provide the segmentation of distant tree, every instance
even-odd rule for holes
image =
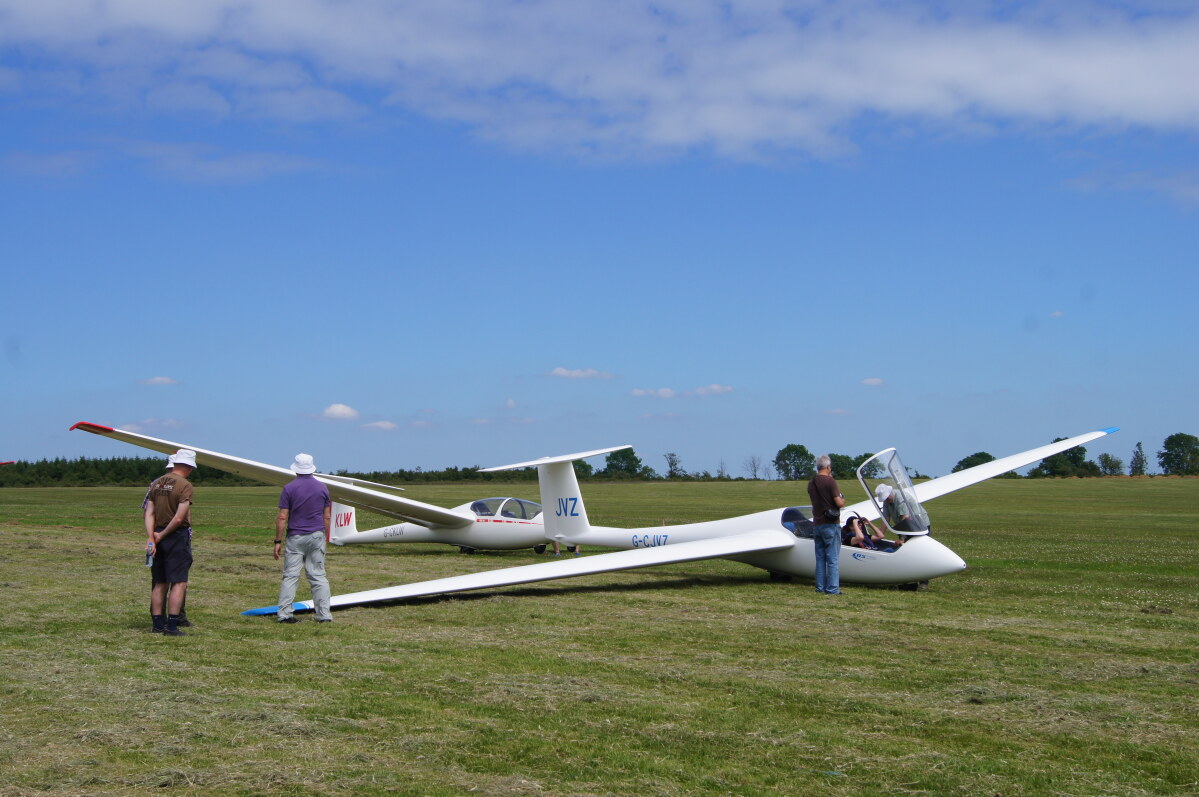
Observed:
[[[1199,437],[1183,433],[1178,433],[1168,436],[1163,443],[1163,447],[1157,456],[1158,462],[1163,472],[1168,475],[1199,475]]]
[[[855,463],[854,458],[848,455],[831,453],[829,455],[832,467],[832,475],[837,479],[851,479],[856,477],[856,468],[859,463]]]
[[[775,471],[771,463],[768,462],[763,465],[763,478],[766,480],[775,480]]]
[[[627,448],[611,452],[606,456],[604,469],[598,474],[610,478],[636,478],[641,473],[645,466],[632,448]]]
[[[815,458],[807,448],[801,444],[789,444],[778,451],[773,463],[780,477],[785,480],[807,479],[815,474]]]
[[[744,461],[743,466],[751,479],[757,480],[761,468],[762,462],[761,458],[757,455],[749,455]]]
[[[962,459],[952,468],[951,472],[957,472],[996,460],[994,456],[984,451],[979,451]]]
[[[583,460],[575,460],[573,464],[576,475],[577,478],[584,479],[591,478],[594,474],[594,467],[590,464]]]
[[[1102,475],[1100,468],[1095,462],[1087,461],[1085,447],[1077,446],[1068,450],[1043,459],[1039,465],[1027,474],[1032,478],[1044,478],[1093,477]],[[1056,438],[1053,442],[1058,442],[1067,438]]]
[[[1138,442],[1131,457],[1129,468],[1129,476],[1144,476],[1146,472],[1146,459],[1144,454],[1142,442]]]
[[[726,466],[725,461],[722,457],[719,461],[716,475],[716,479],[723,480],[730,478]]]
[[[862,472],[863,477],[869,479],[881,478],[883,471],[883,465],[877,460],[873,460]],[[855,471],[875,455],[871,453],[863,453],[854,458],[854,467]]]
[[[675,453],[671,452],[664,455],[667,465],[667,470],[664,478],[670,479],[686,478],[688,473],[680,467],[680,457]]]
[[[1124,464],[1122,460],[1104,452],[1097,457],[1097,463],[1101,472],[1105,476],[1118,476],[1123,474]]]

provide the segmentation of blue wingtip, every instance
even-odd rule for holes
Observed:
[[[1110,434],[1120,430],[1120,427],[1109,427],[1104,429],[1098,430],[1105,433]]]
[[[257,608],[248,610],[241,613],[244,616],[258,616],[273,615],[278,612],[278,605]],[[311,601],[297,601],[292,604],[293,612],[304,612],[313,610],[313,605]]]

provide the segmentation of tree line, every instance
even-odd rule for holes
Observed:
[[[708,471],[688,472],[682,466],[681,458],[673,452],[664,455],[666,466],[662,475],[643,462],[632,448],[608,453],[602,469],[581,460],[574,463],[576,473],[581,480],[684,480],[707,481],[758,479],[803,480],[815,475],[815,456],[804,445],[792,443],[781,448],[771,461],[752,455],[742,462],[746,477],[731,475],[722,459],[715,474]],[[79,458],[73,459],[62,458],[15,462],[0,468],[0,487],[83,486],[122,486],[147,485],[165,471],[162,457]],[[1003,474],[1008,478],[1049,478],[1147,475],[1147,460],[1141,441],[1133,449],[1127,469],[1122,459],[1105,453],[1089,461],[1082,446],[1045,458],[1024,477],[1014,473]],[[498,473],[482,473],[479,466],[451,467],[438,470],[404,469],[389,471],[336,471],[340,475],[383,483],[400,484],[455,481],[536,481],[536,467]],[[1156,457],[1164,475],[1199,475],[1199,437],[1179,432],[1166,438]],[[259,483],[205,466],[195,470],[189,480],[198,485],[223,486],[247,486]],[[853,479],[858,468],[873,455],[869,453],[854,455],[830,453],[834,478]],[[953,473],[996,459],[984,450],[962,458],[952,469]],[[864,474],[868,478],[878,478],[882,467],[874,461]],[[927,478],[913,470],[912,478]]]
[[[1142,442],[1136,442],[1126,471],[1123,459],[1106,453],[1101,454],[1094,460],[1086,460],[1086,447],[1079,446],[1044,459],[1028,473],[1026,478],[1080,478],[1128,475],[1133,476],[1146,476],[1148,465]],[[1177,433],[1167,437],[1157,455],[1158,464],[1163,475],[1199,475],[1199,437],[1184,433]],[[986,452],[978,452],[959,461],[951,471],[955,472],[994,460],[993,456]],[[1018,474],[1009,473],[1003,475],[1012,478],[1021,478]],[[1059,437],[1051,442],[1057,442],[1064,439]]]

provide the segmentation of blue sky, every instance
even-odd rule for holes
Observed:
[[[573,2],[110,2],[0,1],[0,252],[3,258],[0,460],[136,454],[136,450],[66,429],[82,419],[280,464],[307,450],[323,470],[492,465],[628,442],[652,468],[674,451],[685,469],[743,473],[747,456],[769,459],[788,442],[851,455],[895,445],[910,465],[936,476],[979,449],[999,456],[1112,424],[1123,430],[1087,448],[1125,459],[1142,440],[1151,462],[1167,434],[1198,433],[1195,302],[1199,220],[1199,14],[1191,3]]]

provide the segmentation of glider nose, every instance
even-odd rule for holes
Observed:
[[[929,558],[930,565],[937,570],[936,576],[949,575],[963,571],[967,566],[966,562],[949,548],[931,537],[925,537],[926,543],[932,543]]]

